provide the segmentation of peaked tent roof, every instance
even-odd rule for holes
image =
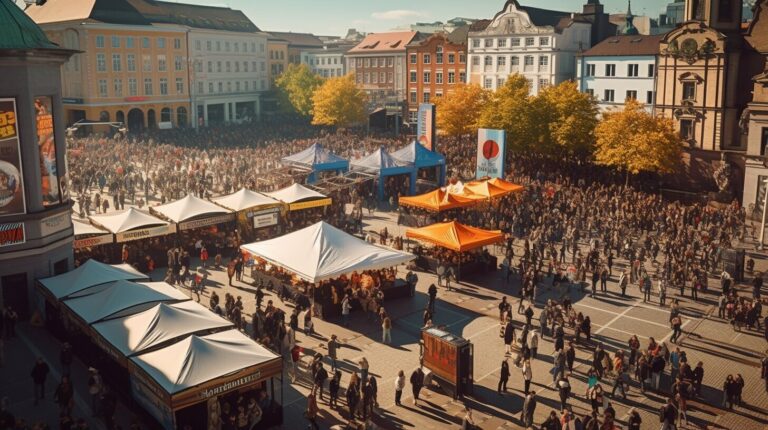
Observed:
[[[351,161],[351,166],[352,170],[360,170],[369,172],[373,172],[381,174],[397,174],[410,172],[415,167],[412,162],[401,160],[388,153],[382,146],[374,152],[358,160]]]
[[[217,215],[231,213],[232,211],[224,208],[213,203],[199,198],[191,194],[179,200],[162,205],[150,207],[150,212],[156,212],[164,216],[174,222],[179,223],[190,219],[207,215]]]
[[[483,180],[479,181],[473,181],[464,184],[464,191],[465,195],[471,198],[487,199],[501,197],[511,193],[512,191],[492,184],[487,180]]]
[[[415,229],[409,229],[405,232],[407,237],[416,239],[435,244],[439,246],[459,252],[462,252],[502,241],[503,239],[503,233],[498,230],[485,230],[461,224],[455,221],[434,224],[426,227]]]
[[[135,229],[149,227],[153,226],[168,225],[169,222],[162,220],[132,207],[127,210],[99,215],[92,215],[90,218],[92,222],[107,229],[112,233],[116,234]]]
[[[390,154],[396,159],[413,163],[419,168],[423,167],[427,167],[445,165],[445,157],[439,153],[431,151],[415,141],[412,141],[410,144]]]
[[[510,192],[516,192],[524,190],[524,186],[512,183],[500,178],[493,178],[488,181],[488,183],[494,186]]]
[[[476,203],[476,200],[460,195],[451,193],[439,188],[430,192],[415,196],[404,196],[399,198],[399,204],[424,209],[435,212],[470,206]]]
[[[306,149],[296,154],[282,158],[281,161],[284,164],[296,165],[318,169],[341,169],[349,167],[349,161],[324,148],[321,144],[315,143]]]
[[[305,187],[299,184],[294,183],[294,184],[279,190],[269,193],[264,193],[268,196],[288,204],[294,203],[305,200],[326,198],[327,196]]]
[[[125,356],[133,355],[186,335],[211,330],[232,327],[232,323],[217,315],[194,301],[190,300],[173,304],[159,303],[144,311],[133,315],[101,322],[92,326],[96,331]]]
[[[242,245],[241,249],[289,271],[309,282],[317,282],[338,277],[355,271],[372,270],[395,266],[414,259],[413,254],[389,249],[370,244],[330,225],[322,221],[311,226],[270,240]]]
[[[39,281],[55,298],[60,299],[64,298],[81,291],[95,286],[121,280],[148,280],[147,275],[143,274],[127,264],[111,265],[105,264],[89,258],[85,263],[73,270],[60,275],[39,280]]]
[[[74,236],[91,235],[95,235],[110,234],[110,232],[104,229],[95,226],[89,223],[87,219],[85,220],[73,217],[72,219],[74,232]]]
[[[279,201],[273,198],[245,188],[243,188],[238,191],[229,195],[210,199],[217,204],[233,211],[240,211],[258,206],[273,205],[280,205]]]
[[[205,336],[192,335],[178,342],[161,349],[132,357],[131,360],[142,369],[167,392],[172,395],[223,376],[229,375],[238,371],[274,360],[281,360],[279,356],[253,341],[238,330],[229,330]]]
[[[176,302],[190,300],[185,294],[165,282],[134,282],[122,280],[111,283],[94,293],[69,299],[64,302],[72,311],[89,324],[114,316],[121,316],[122,311],[136,310],[138,312],[145,309],[135,309],[139,306],[159,302]]]

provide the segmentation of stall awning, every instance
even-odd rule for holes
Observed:
[[[330,205],[333,200],[320,193],[305,187],[295,183],[280,190],[265,194],[289,205],[289,210],[293,211],[298,210]]]
[[[270,240],[242,245],[241,249],[295,274],[308,282],[318,282],[354,272],[392,267],[412,260],[416,257],[409,253],[389,249],[370,244],[324,222],[320,222],[301,230]]]
[[[110,265],[102,263],[92,259],[89,259],[82,265],[69,272],[56,276],[39,280],[40,284],[57,299],[62,299],[98,285],[121,280],[129,280],[134,281],[149,280],[148,276],[138,271],[128,264]]]
[[[232,211],[215,204],[192,195],[189,195],[179,200],[162,205],[150,207],[150,212],[159,214],[176,223],[180,223],[198,218],[224,216],[232,213]],[[223,217],[221,223],[226,221]]]
[[[110,232],[106,230],[93,225],[86,219],[81,219],[72,217],[72,220],[74,232],[74,236],[97,235],[101,235],[110,234]]]
[[[494,185],[487,180],[482,180],[478,181],[473,181],[464,184],[463,193],[470,198],[483,199],[492,199],[504,196],[512,193],[512,192],[518,190],[513,190]]]
[[[487,182],[494,186],[510,192],[516,192],[524,190],[524,186],[512,183],[500,178],[492,178]]]
[[[461,224],[455,221],[434,224],[426,227],[415,229],[409,229],[405,232],[407,237],[420,240],[434,244],[438,246],[460,252],[468,251],[473,249],[503,241],[504,236],[502,232],[497,230],[493,231],[489,230],[485,230]]]
[[[415,168],[412,162],[398,159],[391,155],[382,146],[373,153],[358,160],[353,160],[350,164],[352,170],[357,170],[365,172],[378,174],[382,176],[387,176],[408,173],[412,172]]]
[[[243,188],[238,191],[229,195],[211,199],[214,203],[236,212],[258,207],[263,206],[276,206],[281,204],[281,202],[273,198],[245,188]]]
[[[93,329],[97,332],[110,344],[127,357],[161,345],[189,334],[232,327],[232,323],[212,312],[194,301],[188,301],[170,304],[160,303],[142,312],[125,317],[105,321],[92,325]]]
[[[165,282],[145,282],[117,281],[94,289],[93,293],[65,300],[64,304],[89,325],[110,317],[115,318],[128,315],[142,311],[154,304],[160,302],[177,302],[189,300],[188,296]]]
[[[346,170],[349,165],[349,161],[324,148],[321,144],[315,143],[306,149],[298,153],[281,159],[282,164],[305,167],[315,170]]]
[[[400,205],[415,207],[435,212],[458,208],[467,207],[475,204],[476,200],[460,195],[450,193],[441,189],[436,189],[427,193],[415,196],[406,196],[400,197],[399,202]]]
[[[89,218],[93,224],[103,227],[116,235],[116,241],[119,243],[135,240],[171,234],[176,231],[176,226],[168,222],[139,210],[134,208],[130,208],[126,210],[102,215],[93,215]]]
[[[149,375],[164,390],[172,396],[187,390],[237,373],[243,370],[264,364],[274,360],[280,361],[280,357],[252,340],[238,330],[229,330],[205,336],[192,335],[164,348],[132,357],[131,361]],[[237,380],[240,384],[232,384],[230,389],[213,387],[216,395],[239,388],[249,382],[255,382],[269,375],[243,375],[248,381]],[[208,396],[197,396],[197,401],[205,400]]]

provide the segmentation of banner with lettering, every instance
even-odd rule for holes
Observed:
[[[45,96],[35,97],[36,125],[40,160],[41,182],[41,187],[44,207],[61,203],[61,195],[59,187],[59,174],[57,166],[56,147],[54,128],[54,120],[52,110],[52,101],[50,97]]]
[[[436,150],[435,145],[436,147],[436,123],[435,118],[436,110],[434,104],[427,103],[423,103],[419,106],[417,118],[417,141],[426,148],[432,151]]]
[[[20,143],[18,134],[15,98],[0,98],[0,216],[24,214],[26,212],[23,179],[20,152]]]
[[[478,129],[477,154],[476,179],[487,177],[496,178],[502,178],[504,174],[504,170],[506,135],[505,130],[483,129]]]
[[[25,228],[23,222],[0,224],[0,247],[22,244],[25,243]]]

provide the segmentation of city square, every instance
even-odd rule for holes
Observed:
[[[446,5],[439,15],[478,16],[425,23],[441,6],[425,0],[431,12],[365,5],[356,30],[346,21],[315,23],[258,15],[252,8],[141,0],[0,0],[0,346],[0,429],[523,429],[564,430],[663,429],[756,429],[768,427],[768,317],[763,314],[768,253],[764,250],[768,179],[766,156],[768,1],[691,0],[638,5],[628,1],[541,2],[512,0]]]

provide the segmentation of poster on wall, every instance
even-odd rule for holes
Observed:
[[[0,98],[0,216],[24,214],[26,210],[21,162],[20,145],[17,127],[17,120],[15,99]]]
[[[25,227],[23,222],[0,224],[0,247],[23,244],[25,241]]]
[[[54,132],[54,121],[52,111],[52,101],[50,97],[44,96],[35,97],[36,127],[40,158],[41,184],[42,197],[44,207],[61,203],[61,196],[59,186],[59,178],[56,159],[56,146]]]
[[[432,151],[435,150],[436,125],[435,116],[435,104],[423,103],[419,105],[417,121],[417,138],[419,143],[426,148]]]
[[[476,178],[480,179],[485,177],[496,178],[502,178],[504,174],[505,148],[505,142],[506,134],[504,130],[482,129],[478,129],[477,154]]]

